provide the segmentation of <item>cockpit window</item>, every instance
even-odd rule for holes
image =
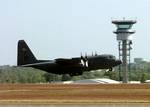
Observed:
[[[116,59],[115,56],[110,55],[109,58],[112,59]]]
[[[102,58],[105,59],[116,59],[116,57],[112,55],[105,54],[103,55],[98,56]]]

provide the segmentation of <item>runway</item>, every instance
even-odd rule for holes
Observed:
[[[150,103],[101,103],[99,104],[0,104],[0,107],[150,107]]]
[[[148,84],[88,84],[84,85],[78,84],[70,84],[66,85],[62,84],[1,84],[0,87],[0,107],[150,107],[150,85]]]

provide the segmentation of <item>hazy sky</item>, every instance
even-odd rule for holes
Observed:
[[[135,24],[133,28],[136,32],[133,36],[133,42],[132,59],[135,57],[141,57],[150,60],[150,13],[149,15],[150,7],[150,0],[0,0],[0,65],[4,65],[8,64],[12,65],[16,65],[17,49],[17,42],[19,39],[23,39],[26,41],[33,52],[38,59],[54,59],[60,57],[69,57],[80,56],[80,52],[90,54],[95,51],[100,54],[112,54],[118,57],[118,44],[116,40],[116,35],[112,33],[116,28],[111,23],[111,18],[116,19],[122,19],[124,16],[127,19],[137,19],[137,24]]]

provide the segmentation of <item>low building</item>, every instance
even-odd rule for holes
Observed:
[[[133,84],[140,84],[142,82],[138,81],[131,81],[128,83]]]
[[[110,79],[104,78],[99,78],[97,79],[88,79],[75,81],[72,83],[77,84],[119,84],[121,82]]]
[[[143,63],[144,59],[143,61],[143,58],[134,58],[134,63],[139,64]]]
[[[146,80],[145,83],[150,83],[150,80]]]

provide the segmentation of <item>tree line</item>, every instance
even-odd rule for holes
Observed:
[[[32,68],[22,67],[3,66],[1,66],[0,69],[0,83],[50,83],[64,81],[78,80],[83,79],[101,78],[104,76],[104,71],[98,72],[99,71],[91,72],[85,72],[83,75],[79,76],[75,76],[71,77],[70,75],[66,74],[62,75],[58,75],[50,73],[47,73],[47,72]]]
[[[66,74],[64,75],[58,75],[50,73],[45,72],[37,69],[31,68],[20,67],[6,66],[1,66],[0,69],[0,83],[50,83],[64,81],[68,81],[73,80],[73,81],[77,80],[86,79],[103,78],[109,78],[114,80],[118,80],[122,79],[122,74],[120,79],[120,77],[118,67],[114,68],[114,71],[98,70],[99,71],[85,72],[84,71],[83,75],[78,76],[74,76],[72,77]],[[132,81],[140,81],[144,83],[146,80],[150,80],[150,68],[148,68],[150,64],[146,67],[144,67],[141,69],[134,66],[131,66],[131,68],[129,74],[129,80]]]

